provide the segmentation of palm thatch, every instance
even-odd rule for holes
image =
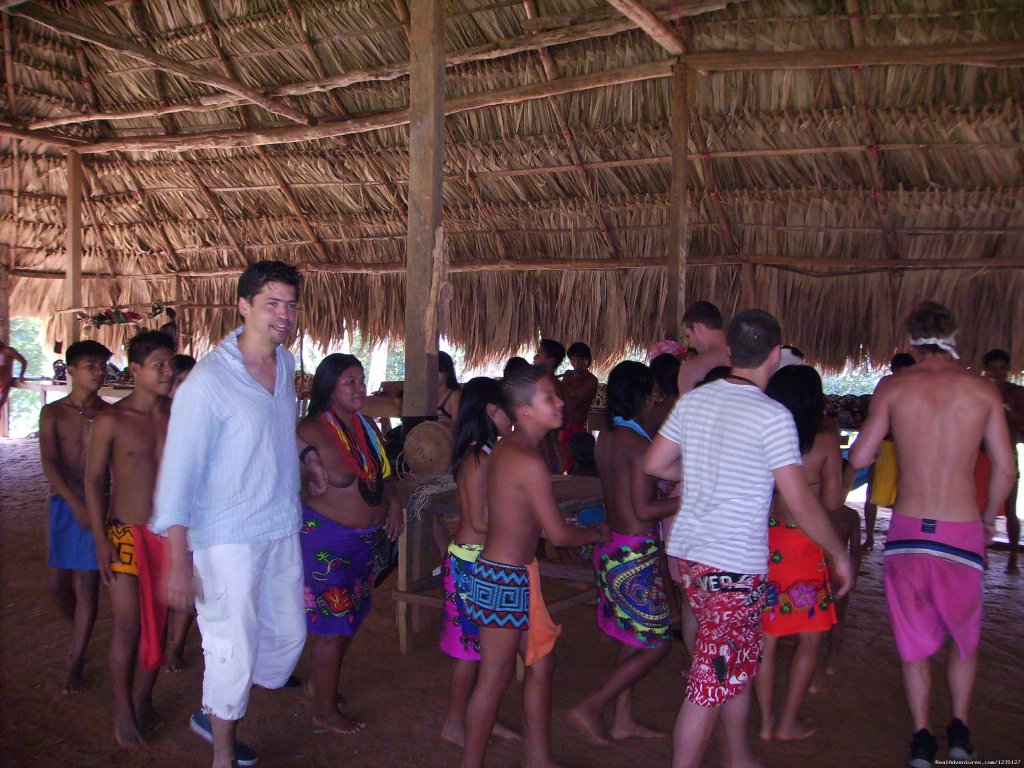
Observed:
[[[269,257],[304,266],[307,276],[300,325],[321,345],[357,328],[369,340],[401,339],[404,329],[404,265],[408,179],[408,20],[405,0],[167,0],[87,2],[15,5],[4,12],[4,73],[0,143],[0,247],[13,277],[12,314],[52,318],[63,303],[61,280],[47,279],[65,268],[66,148],[83,151],[86,182],[83,239],[83,304],[100,307],[171,299],[178,275],[187,333],[214,342],[234,324],[234,277],[246,263]],[[995,345],[1024,361],[1024,17],[1018,0],[764,0],[663,3],[645,0],[701,73],[691,111],[688,299],[710,298],[728,314],[741,307],[741,271],[752,274],[756,302],[782,319],[787,337],[827,367],[864,354],[884,360],[904,342],[899,322],[922,297],[948,303],[961,320],[960,348],[970,363]],[[448,103],[506,90],[499,105],[463,109],[446,117],[443,210],[454,296],[443,331],[474,360],[494,359],[544,336],[588,340],[600,362],[663,337],[673,144],[669,52],[603,0],[447,0]],[[318,131],[350,131],[331,138],[211,149],[210,133],[280,138],[304,118]],[[521,88],[614,72],[620,83],[524,101]],[[856,52],[897,49],[864,66],[798,64],[798,52]],[[84,40],[41,21],[49,14],[124,40],[123,49]],[[191,68],[189,77],[162,71],[129,47]],[[88,145],[131,139],[136,147],[92,153]],[[116,345],[125,331],[114,328],[96,337]],[[161,136],[172,150],[144,147]],[[380,128],[350,132],[363,119]]]

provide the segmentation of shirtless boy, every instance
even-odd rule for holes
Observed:
[[[850,453],[850,464],[857,470],[872,464],[883,437],[891,431],[900,468],[896,501],[885,546],[885,587],[891,622],[902,665],[904,686],[914,725],[910,766],[926,768],[934,763],[938,744],[929,729],[930,658],[942,648],[947,631],[957,646],[948,653],[948,677],[954,717],[947,730],[950,760],[966,760],[974,754],[968,727],[970,703],[976,672],[983,599],[984,547],[993,534],[996,512],[1007,496],[1014,479],[1012,457],[1002,400],[995,385],[962,368],[957,362],[954,338],[958,327],[951,312],[944,306],[925,300],[910,313],[906,326],[917,364],[879,382],[871,400],[869,414]],[[983,441],[992,461],[992,472],[986,506],[979,516],[973,471],[979,449]]]
[[[544,368],[553,379],[556,396],[564,402],[562,382],[555,376],[555,372],[562,364],[566,356],[565,346],[556,340],[544,338],[540,342],[538,348],[533,359],[533,364]],[[547,435],[541,445],[541,450],[546,464],[552,473],[560,473],[564,471],[558,438],[560,430],[566,423],[563,416],[563,421]]]
[[[699,353],[694,357],[688,357],[680,366],[678,377],[678,393],[684,395],[692,390],[703,381],[709,372],[716,367],[730,365],[729,349],[721,313],[715,305],[705,301],[697,301],[686,310],[682,319],[684,329],[688,335],[691,345]]]
[[[1005,510],[1009,543],[1009,556],[1005,572],[1012,574],[1020,573],[1017,562],[1018,557],[1020,530],[1020,522],[1016,512],[1020,480],[1020,472],[1016,454],[1016,445],[1024,440],[1024,387],[1011,383],[1008,379],[1010,364],[1009,353],[1001,349],[993,349],[985,354],[983,372],[986,378],[991,378],[996,384],[1003,400],[1011,443],[1011,451],[1014,462],[1015,480],[1005,504]]]
[[[15,381],[24,377],[28,361],[15,349],[7,345],[4,340],[0,338],[0,411],[5,406],[11,389]],[[12,376],[15,362],[20,363],[20,371],[17,377]]]
[[[155,606],[156,568],[146,553],[151,542],[161,554],[164,546],[159,541],[147,542],[147,537],[157,538],[145,528],[152,515],[156,478],[170,414],[169,393],[173,382],[169,361],[175,351],[172,339],[160,331],[143,331],[128,342],[127,355],[135,385],[131,394],[97,416],[90,440],[85,482],[87,506],[103,584],[109,587],[114,622],[109,660],[114,700],[114,736],[120,747],[135,749],[145,744],[139,728],[148,726],[152,716],[152,693],[160,662],[166,606]],[[156,664],[144,657],[139,676],[135,675],[142,625],[147,628],[146,648],[155,648]],[[107,478],[111,479],[108,506]]]
[[[72,343],[66,352],[67,378],[72,390],[65,398],[44,406],[41,412],[39,433],[42,468],[50,484],[49,511],[49,564],[52,569],[48,585],[61,611],[73,624],[72,644],[68,656],[69,670],[64,689],[65,693],[77,692],[83,688],[82,673],[86,649],[96,617],[99,578],[96,554],[85,503],[84,480],[89,433],[93,422],[106,405],[98,395],[103,383],[106,364],[112,353],[103,345],[91,340]]]
[[[657,521],[675,513],[678,501],[673,498],[657,499],[656,480],[643,471],[643,458],[652,441],[644,427],[653,406],[654,377],[650,368],[638,362],[626,361],[615,366],[608,379],[608,423],[597,442],[596,457],[611,535],[607,543],[594,548],[593,558],[599,593],[597,624],[604,633],[621,644],[615,668],[595,692],[568,714],[589,742],[607,746],[611,739],[664,737],[662,733],[643,726],[632,716],[632,692],[637,683],[670,653],[670,614],[663,577],[661,534]],[[603,717],[605,707],[615,701],[611,727],[606,729]]]
[[[572,469],[572,458],[569,449],[569,440],[572,435],[584,432],[587,426],[589,411],[598,389],[598,379],[589,370],[592,360],[592,354],[588,345],[582,342],[575,342],[569,346],[567,354],[572,368],[562,375],[560,395],[565,403],[565,422],[558,436],[563,471],[568,472]]]
[[[502,383],[506,411],[516,427],[511,435],[499,442],[492,454],[488,471],[488,530],[485,545],[473,567],[466,611],[480,626],[481,663],[478,679],[468,704],[462,768],[480,768],[498,709],[512,675],[517,651],[525,658],[526,670],[523,692],[526,751],[524,765],[530,768],[549,768],[555,766],[550,743],[551,687],[553,663],[551,652],[561,628],[553,623],[544,606],[535,554],[542,531],[553,546],[572,547],[603,542],[607,528],[587,529],[568,527],[558,508],[540,446],[546,434],[561,425],[564,405],[555,393],[554,380],[546,369],[536,366],[517,373]]]

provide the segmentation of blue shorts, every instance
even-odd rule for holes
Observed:
[[[94,540],[90,530],[82,529],[65,500],[57,495],[50,495],[49,500],[49,565],[54,568],[74,570],[98,570],[98,565]]]

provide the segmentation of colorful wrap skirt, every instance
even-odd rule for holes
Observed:
[[[349,528],[323,517],[304,505],[300,539],[304,573],[304,601],[308,632],[315,635],[334,636],[353,636],[371,609],[372,584],[374,569],[373,544],[380,525],[363,528]]]
[[[655,528],[641,535],[630,535],[613,532],[609,541],[594,547],[593,560],[598,591],[597,622],[600,630],[614,639],[631,646],[646,649],[659,647],[668,641],[671,620],[665,590],[660,560],[660,539]]]
[[[765,609],[762,619],[765,633],[775,638],[804,632],[827,632],[837,621],[823,550],[798,527],[788,527],[771,518],[769,522],[769,555]]]
[[[483,548],[481,544],[457,544],[453,541],[449,546],[447,555],[442,571],[444,602],[439,646],[444,653],[454,658],[479,661],[479,627],[469,615],[467,601],[471,588],[472,568]]]

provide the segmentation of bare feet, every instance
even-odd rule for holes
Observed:
[[[614,722],[609,730],[609,734],[612,740],[617,741],[632,738],[657,739],[666,737],[665,733],[646,726],[634,720],[631,719],[623,723],[618,723]]]
[[[336,711],[330,712],[314,714],[313,719],[314,726],[336,734],[347,735],[354,734],[362,730],[366,727],[366,723]]]
[[[335,702],[339,710],[345,706],[347,702],[345,697],[344,697],[339,690],[336,694]],[[307,696],[312,699],[315,695],[313,688],[313,683],[312,679],[304,686],[304,690]]]
[[[492,736],[508,740],[518,740],[522,738],[521,734],[506,726],[496,721],[492,730]]]
[[[464,725],[457,724],[448,719],[443,725],[440,734],[442,739],[458,746],[463,747],[465,738]]]
[[[114,732],[115,741],[121,748],[131,750],[138,750],[145,746],[145,741],[133,717],[120,716],[115,715]]]
[[[65,695],[73,695],[81,692],[87,688],[83,678],[80,667],[78,670],[71,670],[68,674],[62,692]]]
[[[570,709],[567,713],[570,722],[582,732],[586,741],[596,745],[607,746],[612,743],[608,737],[608,733],[600,716],[594,714],[582,706]]]
[[[780,726],[775,733],[775,737],[780,741],[795,741],[804,740],[811,737],[817,730],[801,722],[797,722],[792,727],[786,728]]]
[[[764,741],[772,741],[774,737],[774,718],[771,716],[762,714],[761,726],[759,732],[759,738]]]

